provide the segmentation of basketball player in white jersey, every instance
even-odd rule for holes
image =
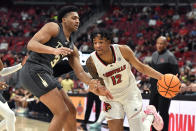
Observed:
[[[15,122],[16,120],[14,112],[12,111],[8,105],[8,104],[4,98],[3,97],[1,93],[0,94],[0,115],[3,116],[4,119],[0,122],[0,131],[4,129],[6,129],[8,131],[15,131]],[[0,76],[6,76],[15,72],[21,69],[24,64],[26,61],[26,56],[24,60],[23,61],[23,62],[11,67],[8,67],[4,68],[3,65],[2,61],[0,59]],[[4,89],[9,86],[3,82],[0,82],[0,90]]]
[[[100,98],[104,103],[105,107],[106,118],[110,131],[123,131],[123,124],[125,113],[128,119],[130,131],[150,131],[151,125],[153,125],[157,130],[161,130],[163,127],[163,122],[162,118],[158,115],[154,106],[148,106],[144,114],[142,110],[142,98],[141,93],[138,88],[136,82],[135,78],[131,71],[131,66],[135,67],[138,71],[144,74],[159,80],[161,78],[162,74],[156,71],[150,67],[142,63],[135,57],[133,52],[128,46],[124,45],[111,45],[112,38],[108,32],[102,30],[94,33],[91,35],[92,43],[93,41],[93,46],[95,50],[88,59],[86,63],[88,70],[92,77],[98,79],[102,80],[102,84],[109,90],[113,97],[113,99],[109,99],[101,95]],[[94,91],[95,95],[97,92],[95,89]]]

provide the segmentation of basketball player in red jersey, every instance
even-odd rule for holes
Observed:
[[[91,54],[86,63],[89,72],[93,78],[100,79],[105,87],[109,90],[113,97],[113,99],[109,99],[104,96],[99,96],[102,101],[104,102],[105,106],[105,112],[110,131],[123,131],[123,127],[124,115],[126,114],[129,123],[129,127],[131,131],[149,131],[152,124],[157,130],[161,130],[163,127],[163,123],[162,118],[158,115],[154,106],[148,106],[144,114],[142,110],[142,98],[141,93],[138,88],[135,78],[131,71],[131,65],[136,68],[139,72],[159,80],[162,76],[162,74],[156,71],[150,67],[142,63],[135,57],[133,52],[128,46],[124,45],[111,44],[112,40],[111,34],[106,31],[102,30],[92,34],[91,37],[93,45],[95,51]],[[94,93],[96,94],[96,90]]]

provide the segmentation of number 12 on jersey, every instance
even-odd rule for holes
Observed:
[[[121,81],[121,74],[117,74],[117,75],[111,77],[113,84],[114,85],[119,84]]]

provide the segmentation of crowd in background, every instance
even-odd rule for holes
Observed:
[[[126,44],[132,48],[138,58],[143,62],[148,64],[151,60],[151,55],[155,48],[155,41],[158,36],[165,35],[169,43],[168,48],[174,53],[177,58],[180,69],[178,76],[181,80],[182,84],[182,89],[181,94],[186,95],[196,95],[196,93],[193,93],[193,88],[196,88],[196,46],[196,7],[189,6],[176,8],[164,5],[166,6],[140,7],[141,6],[120,7],[111,7],[111,9],[106,11],[103,17],[94,24],[88,28],[86,33],[81,34],[76,40],[75,44],[81,52],[90,53],[93,51],[90,38],[90,33],[98,28],[104,28],[112,31],[113,37],[113,43]],[[57,20],[56,16],[58,7],[39,6],[33,7],[18,6],[13,8],[5,7],[0,7],[0,57],[3,62],[5,67],[14,65],[22,61],[27,52],[25,47],[28,41],[34,34],[38,30],[42,27],[45,22]],[[27,91],[22,88],[18,79],[19,72],[18,72],[11,75],[0,79],[6,81],[10,86],[9,90],[5,91],[4,95],[9,101],[11,108],[15,108],[18,113],[22,112],[22,113],[26,112],[26,109],[33,110],[37,110],[31,105],[40,103],[39,108],[43,107],[38,99],[33,96]],[[77,79],[72,72],[69,74],[64,75],[58,79],[64,87],[69,80],[68,88],[64,89],[70,93],[85,93],[86,86]],[[142,75],[133,68],[133,72],[137,80],[141,80],[139,87],[143,93],[147,94],[150,93],[149,88],[149,78]],[[90,6],[81,6],[79,13],[82,20],[81,25],[85,24],[84,21],[92,15],[94,8]],[[47,111],[49,115],[51,113]]]

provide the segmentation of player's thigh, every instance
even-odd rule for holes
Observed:
[[[125,103],[123,104],[123,108],[125,112],[128,119],[129,119],[135,116],[140,112],[142,111],[142,104],[143,104],[141,99],[136,99],[132,100],[129,100]]]
[[[104,106],[106,119],[107,121],[117,119],[124,119],[125,114],[124,113],[123,105],[121,103],[114,101],[106,101],[108,102],[104,102]]]
[[[133,99],[135,100],[130,100],[125,103],[124,103],[123,107],[126,114],[127,118],[129,122],[130,131],[133,131],[131,130],[135,131],[137,128],[137,131],[142,131],[143,127],[142,122],[142,118],[145,116],[141,113],[142,111],[142,100],[140,99]],[[138,125],[138,129],[137,127]]]
[[[104,102],[105,114],[106,119],[108,123],[110,130],[111,131],[123,131],[123,122],[125,114],[124,113],[123,105],[121,103],[114,101],[106,101],[108,102]]]
[[[51,73],[50,73],[47,71],[42,67],[35,65],[37,66],[27,63],[27,66],[25,63],[25,66],[21,69],[20,74],[20,80],[22,84],[23,87],[29,91],[34,95],[38,97],[39,97],[47,93],[57,87],[57,80],[55,80]]]
[[[112,119],[114,120],[109,120],[107,121],[110,131],[123,131],[124,130],[123,123],[124,119]]]
[[[138,114],[134,114],[136,115],[132,117],[128,119],[128,120],[130,131],[149,131],[148,128],[146,128],[143,122],[143,118],[145,117],[143,111],[140,112],[136,113]]]
[[[66,104],[65,103],[63,98],[61,94],[57,88],[54,89],[45,94],[40,97],[40,101],[46,105],[51,111],[53,114],[57,114],[64,113],[68,112],[68,109]]]

